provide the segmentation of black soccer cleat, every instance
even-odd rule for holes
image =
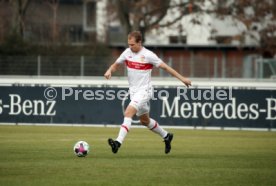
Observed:
[[[114,141],[113,139],[109,138],[108,141],[108,143],[111,147],[113,153],[117,153],[117,152],[121,145],[118,141]]]
[[[168,154],[171,150],[171,142],[173,139],[173,134],[172,133],[168,133],[166,137],[164,138],[165,146],[165,153]]]

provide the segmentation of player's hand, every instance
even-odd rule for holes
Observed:
[[[104,77],[107,79],[110,79],[111,77],[111,71],[109,70],[107,70],[105,74],[104,73]]]
[[[182,81],[187,87],[191,86],[191,80],[187,79],[189,78],[184,78],[183,76]]]

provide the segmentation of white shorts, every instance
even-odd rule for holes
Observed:
[[[130,96],[131,102],[128,104],[134,107],[137,111],[136,115],[139,116],[143,115],[144,114],[149,113],[150,109],[150,103],[151,95],[151,91],[141,90],[135,93],[130,93]]]

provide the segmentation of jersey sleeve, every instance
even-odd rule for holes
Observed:
[[[150,63],[157,67],[163,62],[155,53],[151,52],[150,53],[148,56],[148,59],[149,63]]]
[[[117,63],[121,64],[125,62],[126,58],[126,54],[128,50],[127,48],[122,54],[121,52],[121,55],[116,59],[115,63]]]

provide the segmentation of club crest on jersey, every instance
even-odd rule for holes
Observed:
[[[141,55],[140,60],[142,62],[146,61],[145,60],[145,56],[143,55]]]

